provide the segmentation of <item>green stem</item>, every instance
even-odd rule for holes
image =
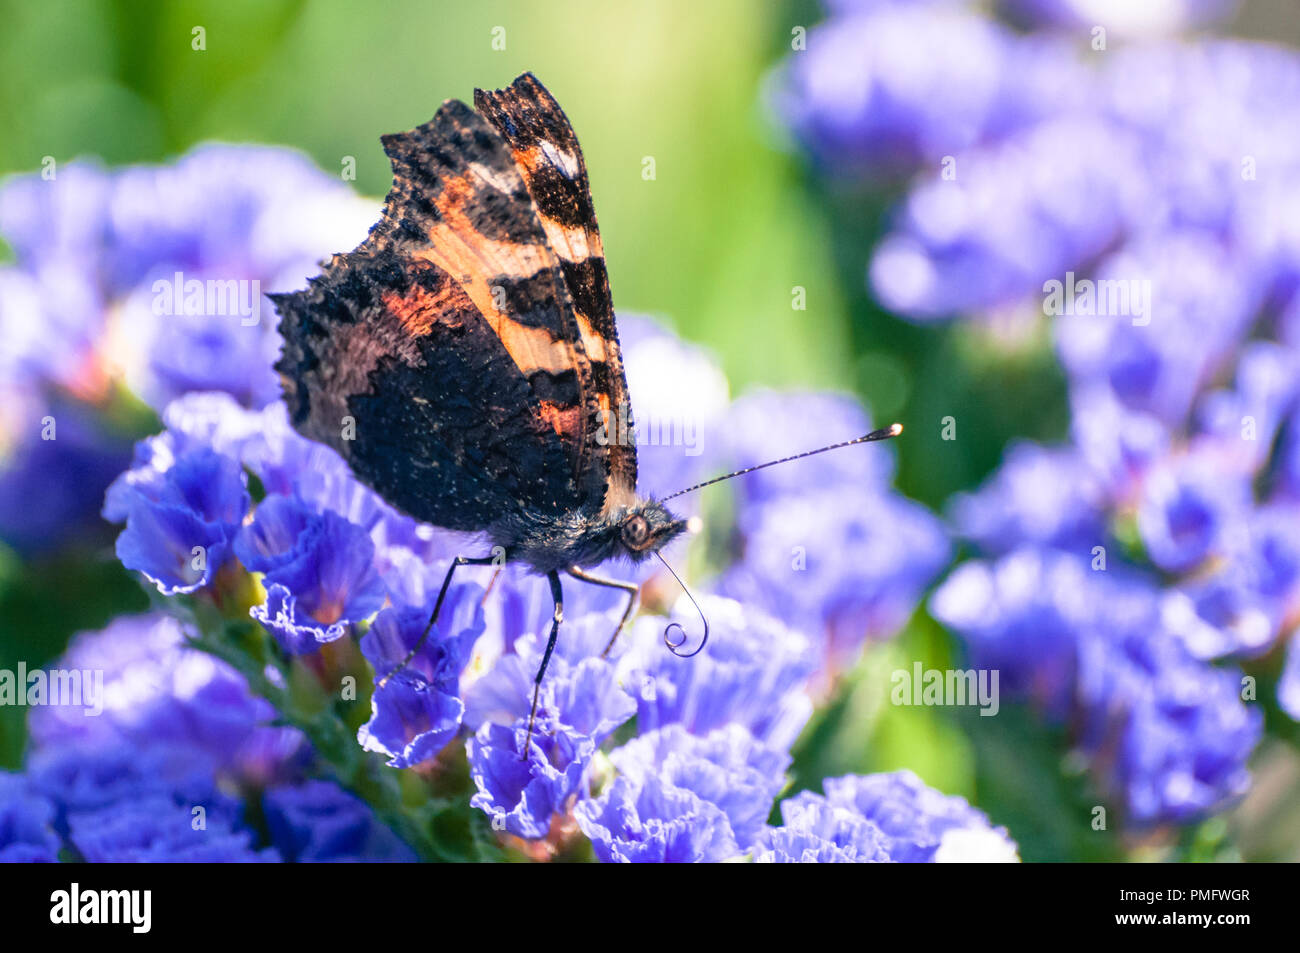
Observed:
[[[265,669],[266,660],[259,660],[239,644],[257,636],[252,623],[222,619],[212,607],[190,601],[187,614],[200,634],[190,638],[190,645],[228,663],[247,679],[250,690],[273,705],[286,722],[304,733],[321,759],[329,764],[339,783],[368,803],[377,817],[414,850],[423,861],[446,862],[462,859],[443,850],[432,835],[430,820],[445,806],[430,801],[416,809],[418,816],[404,803],[400,772],[383,764],[379,757],[362,749],[346,725],[329,710],[313,714],[303,711],[293,703],[288,691],[267,677]]]

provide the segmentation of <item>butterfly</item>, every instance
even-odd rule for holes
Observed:
[[[303,291],[271,296],[281,316],[282,354],[277,365],[292,423],[302,435],[335,448],[359,478],[402,512],[438,527],[482,533],[506,562],[522,563],[548,579],[554,602],[551,629],[535,683],[526,739],[531,739],[540,689],[564,617],[561,575],[628,593],[627,605],[605,651],[609,652],[636,604],[637,584],[597,576],[589,570],[617,556],[640,563],[683,534],[688,524],[654,497],[638,495],[636,442],[603,249],[579,141],[558,103],[536,77],[526,72],[503,90],[474,92],[474,109],[459,100],[447,100],[430,121],[410,131],[380,138],[395,175],[380,219],[356,250],[334,256]],[[433,628],[457,567],[500,562],[498,555],[456,557],[449,566],[426,629],[406,659],[412,658]],[[687,638],[676,623],[664,632],[669,649],[686,658],[701,651],[708,637],[707,622],[698,648],[679,653]],[[848,444],[894,435],[879,430]]]

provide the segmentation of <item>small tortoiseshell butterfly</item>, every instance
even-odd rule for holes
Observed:
[[[636,604],[637,585],[594,576],[586,570],[618,555],[639,562],[684,532],[686,524],[656,499],[636,495],[636,445],[603,251],[579,143],[559,104],[530,72],[500,91],[474,91],[475,108],[449,99],[427,124],[381,140],[395,172],[382,217],[362,244],[348,254],[336,255],[303,292],[271,296],[282,317],[283,354],[277,365],[293,425],[304,435],[335,448],[360,478],[394,506],[420,521],[455,530],[482,532],[512,560],[547,576],[556,605],[548,642],[534,685],[533,712],[562,618],[561,572],[588,583],[624,589],[630,600],[607,651]],[[421,643],[431,630],[457,566],[493,563],[494,557],[457,557],[447,572]],[[606,440],[609,419],[627,413],[628,440]],[[897,425],[847,443],[883,439],[901,430]],[[343,439],[345,417],[356,420],[354,439]]]

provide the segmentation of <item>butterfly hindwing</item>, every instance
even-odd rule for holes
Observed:
[[[607,423],[623,415],[623,432],[631,436],[632,420],[602,243],[593,206],[585,162],[576,135],[558,103],[532,73],[524,73],[505,89],[494,91],[475,90],[475,106],[507,142],[526,185],[549,244],[557,256],[591,370],[593,386],[601,414],[589,419],[590,441],[603,449],[604,476],[608,484],[606,505],[625,505],[634,495],[637,477],[636,440],[612,441],[607,438],[621,431]]]

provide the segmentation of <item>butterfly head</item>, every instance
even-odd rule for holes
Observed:
[[[628,507],[621,514],[618,521],[618,543],[626,557],[637,562],[658,551],[687,530],[687,521],[680,519],[655,499],[643,499]]]

